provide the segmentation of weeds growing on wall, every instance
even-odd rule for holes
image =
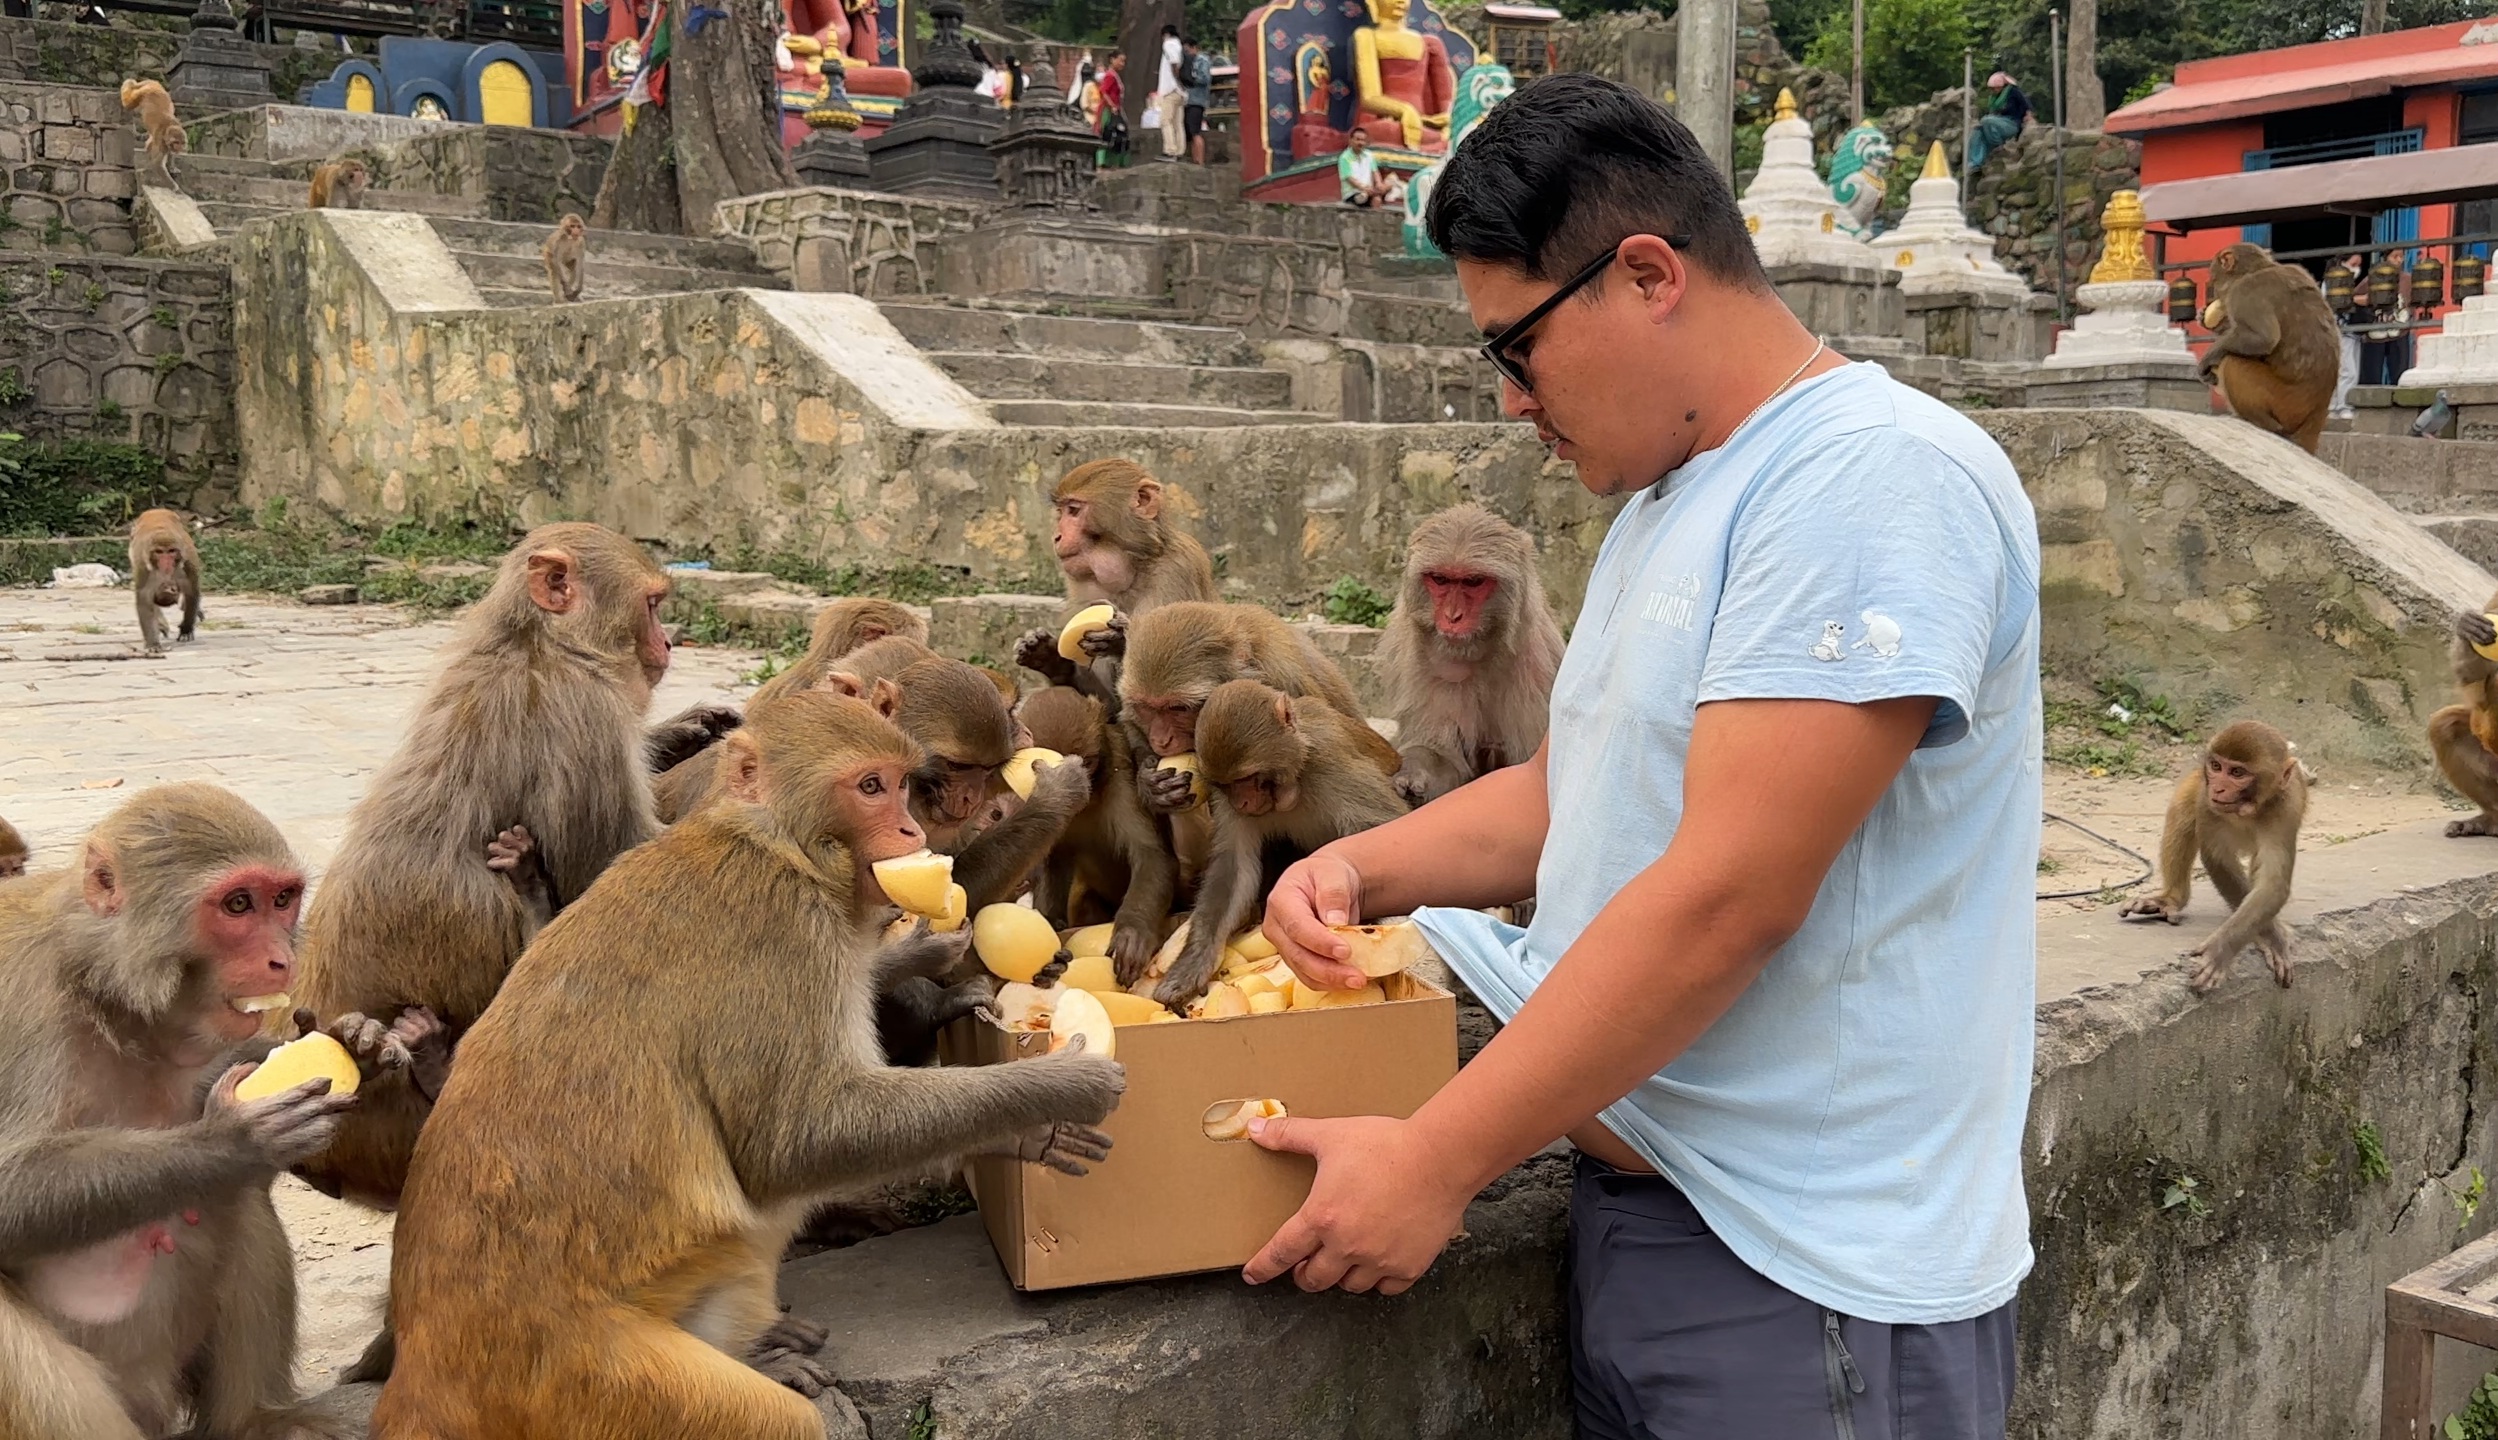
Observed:
[[[1393,607],[1389,598],[1373,587],[1355,577],[1342,576],[1332,584],[1323,597],[1322,614],[1329,623],[1358,625],[1377,628],[1385,622]]]

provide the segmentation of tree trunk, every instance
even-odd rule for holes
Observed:
[[[2387,0],[2364,0],[2359,32],[2363,36],[2381,33],[2386,29],[2388,12]]]
[[[2068,130],[2097,132],[2102,127],[2107,113],[2104,88],[2097,71],[2096,37],[2098,0],[2072,0],[2066,39],[2065,123]]]
[[[621,136],[602,180],[591,223],[602,228],[699,235],[712,234],[716,204],[738,196],[794,187],[798,183],[781,140],[778,89],[772,60],[782,12],[773,0],[719,0],[728,13],[689,36],[682,27],[684,0],[671,4],[672,52],[669,56],[664,107],[642,109],[631,134]]]
[[[1137,132],[1146,103],[1154,93],[1162,55],[1161,34],[1163,26],[1182,26],[1185,18],[1185,0],[1123,0],[1117,40],[1119,52],[1128,56],[1128,67],[1124,77],[1123,114],[1132,132]],[[1158,138],[1148,150],[1146,137],[1138,133],[1134,151],[1139,158],[1160,153]]]

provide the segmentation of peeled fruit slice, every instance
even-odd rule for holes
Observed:
[[[1075,956],[1061,974],[1061,983],[1069,987],[1097,991],[1119,991],[1111,961],[1105,955]]]
[[[958,883],[949,885],[944,906],[939,914],[929,917],[931,931],[938,933],[952,933],[960,929],[968,918],[968,897],[964,887]]]
[[[1190,920],[1183,920],[1153,956],[1147,968],[1147,978],[1157,979],[1167,974],[1186,944],[1191,924]]]
[[[1280,1013],[1290,1008],[1289,997],[1284,990],[1268,989],[1247,996],[1249,1011],[1252,1015]]]
[[[1090,956],[1109,956],[1112,938],[1116,927],[1112,922],[1076,928],[1067,932],[1062,937],[1063,947],[1075,958],[1080,959]]]
[[[1433,953],[1418,926],[1408,920],[1384,925],[1332,927],[1336,933],[1346,938],[1351,946],[1350,963],[1373,979],[1403,972]]]
[[[1192,793],[1192,805],[1203,806],[1209,798],[1209,789],[1202,775],[1199,758],[1193,751],[1161,759],[1157,771],[1176,771],[1190,776]]]
[[[1209,1140],[1234,1141],[1248,1138],[1248,1123],[1253,1119],[1283,1118],[1288,1113],[1281,1101],[1269,1098],[1239,1101],[1218,1101],[1204,1112],[1201,1122],[1203,1132]]]
[[[1115,613],[1114,607],[1107,603],[1094,603],[1077,612],[1063,627],[1056,646],[1063,658],[1079,664],[1085,663],[1087,658],[1081,648],[1081,642],[1085,636],[1108,627]]]
[[[1037,911],[1019,905],[1002,903],[985,906],[973,920],[973,946],[986,968],[1004,980],[1028,982],[1055,957],[1059,946],[1055,931]]]
[[[329,1078],[333,1095],[354,1094],[361,1079],[355,1062],[344,1046],[328,1034],[315,1032],[277,1048],[235,1088],[236,1099],[255,1100],[285,1091],[314,1078]]]
[[[1000,776],[1010,789],[1021,799],[1029,799],[1036,782],[1036,766],[1061,762],[1065,757],[1059,752],[1043,746],[1017,750],[1000,769]]]
[[[1115,1052],[1115,1031],[1113,1022],[1101,999],[1087,990],[1067,990],[1058,1000],[1050,1025],[1052,1051],[1063,1048],[1076,1036],[1082,1036],[1086,1053],[1112,1059]]]
[[[1156,1023],[1157,1017],[1172,1013],[1158,1003],[1114,989],[1085,991],[1101,1006],[1114,1025],[1130,1025]]]
[[[1021,982],[1010,982],[1000,987],[990,1007],[1008,1031],[1034,1032],[1047,1030],[1055,1009],[1059,992],[1055,989],[1045,989]]]
[[[1239,988],[1226,982],[1218,981],[1211,985],[1205,995],[1191,1006],[1192,1018],[1207,1019],[1235,1018],[1249,1013],[1247,1000]]]
[[[1262,972],[1251,972],[1231,982],[1238,989],[1245,999],[1254,1000],[1258,995],[1277,992],[1279,988],[1271,978]]]
[[[1279,952],[1276,946],[1263,934],[1262,929],[1251,929],[1234,938],[1230,943],[1230,948],[1236,953],[1251,961],[1263,961],[1276,958]]]
[[[1326,1008],[1339,1008],[1385,1002],[1385,990],[1375,982],[1357,990],[1336,990],[1311,987],[1296,977],[1289,992],[1289,1009],[1306,1010]]]
[[[2486,659],[2498,661],[2498,643],[2488,646],[2472,645],[2472,649]],[[2490,619],[2493,625],[2498,625],[2498,614],[2485,617]]]
[[[923,849],[915,854],[875,862],[870,868],[888,899],[903,909],[919,915],[936,916],[944,911],[952,882],[953,858]]]

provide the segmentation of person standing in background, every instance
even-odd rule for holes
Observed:
[[[1161,52],[1154,99],[1163,145],[1163,159],[1177,162],[1186,152],[1184,100],[1179,78],[1183,49],[1177,27],[1166,25],[1162,30]]]
[[[1127,163],[1130,151],[1129,131],[1124,112],[1124,90],[1123,73],[1127,58],[1124,52],[1111,55],[1099,80],[1101,107],[1098,129],[1103,141],[1102,164],[1123,168]]]
[[[1204,117],[1210,102],[1212,62],[1195,37],[1185,37],[1183,41],[1184,58],[1180,74],[1184,105],[1184,133],[1190,161],[1201,166],[1206,163]]]

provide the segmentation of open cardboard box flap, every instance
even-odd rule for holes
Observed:
[[[981,1157],[970,1165],[971,1185],[988,1232],[1014,1285],[1030,1291],[1237,1267],[1252,1257],[1306,1198],[1315,1167],[1307,1157],[1271,1153],[1247,1141],[1209,1141],[1202,1129],[1207,1108],[1226,1099],[1278,1098],[1292,1116],[1409,1115],[1456,1073],[1455,1001],[1448,992],[1411,973],[1385,978],[1386,1003],[1118,1028],[1115,1042],[1129,1082],[1120,1106],[1103,1127],[1115,1140],[1110,1157],[1081,1179],[1002,1157]],[[1010,1034],[972,1018],[948,1029],[941,1049],[946,1063],[1005,1063],[1046,1053],[1047,1034]]]

